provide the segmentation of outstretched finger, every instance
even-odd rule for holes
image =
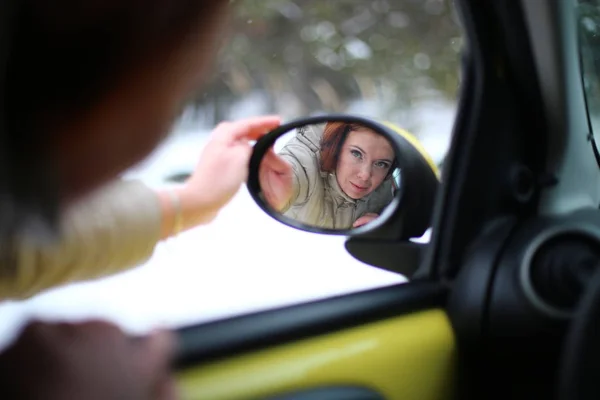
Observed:
[[[366,224],[364,217],[361,217],[355,221],[352,226],[353,228],[357,228],[365,224]]]
[[[219,136],[222,136],[232,140],[256,140],[258,139],[271,130],[276,128],[281,124],[281,120],[279,116],[262,116],[239,120],[221,125],[219,128]]]
[[[275,153],[272,147],[265,153],[262,162],[265,167],[272,170],[277,173],[281,174],[289,172],[291,165],[285,160],[280,156]]]
[[[369,223],[375,219],[377,215],[369,213],[362,216],[355,221],[352,226],[355,228],[365,225]]]

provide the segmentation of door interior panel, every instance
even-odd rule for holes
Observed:
[[[438,282],[421,280],[337,296],[280,308],[258,312],[179,329],[178,334],[179,351],[176,362],[176,368],[181,369],[219,359],[303,339],[334,332],[418,311],[444,307],[447,299],[447,287]]]
[[[455,340],[450,323],[442,308],[430,308],[418,312],[406,310],[400,315],[366,324],[344,329],[271,346],[232,357],[224,357],[204,363],[185,363],[177,373],[178,385],[182,399],[308,399],[391,399],[418,400],[452,398],[455,357]]]

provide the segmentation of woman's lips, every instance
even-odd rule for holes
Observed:
[[[361,191],[365,191],[369,188],[367,187],[365,187],[357,185],[351,182],[350,181],[351,184],[356,190]]]

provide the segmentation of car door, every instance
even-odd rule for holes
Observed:
[[[537,198],[504,202],[497,201],[513,188],[499,185],[495,179],[504,177],[511,161],[518,159],[536,167],[539,158],[525,151],[531,146],[532,138],[521,135],[528,126],[519,111],[523,101],[530,101],[530,107],[541,107],[532,56],[514,58],[530,48],[527,40],[513,41],[499,40],[511,30],[522,34],[527,32],[520,4],[504,6],[495,2],[458,1],[468,41],[463,57],[460,106],[450,152],[443,171],[443,187],[434,221],[432,238],[422,265],[409,283],[364,291],[180,329],[181,348],[176,366],[179,389],[184,399],[309,399],[441,399],[454,397],[461,373],[455,330],[465,324],[459,319],[463,309],[468,309],[472,299],[479,308],[479,294],[474,301],[466,291],[462,293],[467,300],[454,314],[448,314],[446,309],[453,282],[472,241],[478,238],[482,227],[502,213],[512,221],[526,217]],[[498,124],[499,109],[503,111],[503,124]],[[497,249],[489,248],[485,254],[493,255]],[[503,239],[499,238],[492,242],[500,247]],[[487,293],[483,284],[477,290]],[[501,74],[500,66],[510,73]],[[501,151],[490,151],[498,146]]]
[[[268,311],[181,330],[181,356],[178,363],[178,377],[182,398],[193,399],[247,398],[374,399],[395,398],[433,399],[446,398],[452,391],[455,350],[454,339],[449,321],[443,310],[446,291],[439,283],[423,282],[399,285]]]

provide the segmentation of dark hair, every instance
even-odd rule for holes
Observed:
[[[44,117],[67,118],[89,110],[107,94],[111,92],[135,71],[144,66],[155,67],[155,61],[171,57],[171,51],[178,51],[192,33],[197,33],[192,29],[203,24],[212,27],[219,12],[228,2],[223,0],[6,0],[0,7],[3,33],[0,37],[0,191],[0,244],[27,218],[37,221],[56,220],[58,197],[47,157],[48,145],[52,138],[45,125]]]
[[[323,133],[320,146],[320,167],[323,172],[331,173],[335,171],[339,160],[339,156],[343,145],[349,133],[361,129],[371,129],[360,124],[355,123],[335,122],[328,122],[325,127]],[[392,164],[386,176],[387,180],[393,172],[398,166],[396,157],[395,155]]]
[[[145,64],[154,57],[166,57],[169,51],[177,47],[196,24],[209,23],[211,17],[225,1],[201,0],[89,0],[85,1],[65,0],[13,0],[15,9],[13,15],[10,49],[7,62],[7,86],[3,88],[4,96],[12,111],[35,116],[39,110],[75,111],[89,107],[105,93],[111,91],[122,76]]]

